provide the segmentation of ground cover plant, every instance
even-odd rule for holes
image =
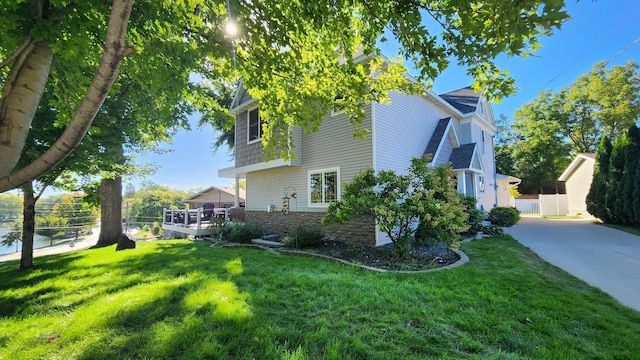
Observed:
[[[574,359],[583,358],[635,358],[640,352],[640,314],[624,307],[602,292],[548,264],[507,236],[475,240],[460,247],[471,257],[471,262],[451,270],[413,274],[379,273],[313,258],[277,255],[270,252],[246,248],[210,248],[208,243],[184,240],[143,242],[134,250],[115,252],[113,247],[42,257],[36,270],[19,271],[16,262],[0,263],[0,359],[105,359],[128,358],[159,359],[371,359],[486,358]]]

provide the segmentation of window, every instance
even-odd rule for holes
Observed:
[[[486,146],[485,133],[483,129],[481,134],[482,136],[482,154],[485,155],[486,153]]]
[[[262,126],[263,122],[259,114],[259,109],[248,110],[248,143],[252,143],[260,141],[262,136]]]
[[[479,176],[479,184],[478,188],[481,193],[485,192],[485,181],[484,176]]]
[[[344,106],[343,104],[344,100],[344,96],[341,93],[337,94],[334,100],[334,106],[331,112],[331,117],[346,113],[345,112]]]
[[[309,171],[309,207],[326,207],[331,203],[339,200],[339,169],[335,168],[331,169]]]

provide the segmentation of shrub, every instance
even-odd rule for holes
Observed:
[[[323,229],[320,225],[316,224],[300,223],[290,228],[285,241],[285,245],[297,248],[308,248],[321,246],[324,242],[325,238],[325,233]]]
[[[249,243],[253,239],[260,238],[264,235],[262,229],[257,226],[248,224],[236,223],[230,226],[222,226],[221,235],[222,239],[230,242],[241,243]]]
[[[487,226],[485,225],[480,225],[479,230],[480,231],[486,235],[493,236],[504,236],[505,234],[503,228],[497,225],[492,224]]]
[[[143,231],[150,231],[150,226],[147,224],[146,224],[140,229]]]
[[[455,189],[454,173],[452,169],[442,165],[435,168],[428,167],[428,158],[413,158],[407,174],[401,175],[389,170],[384,170],[377,173],[372,169],[367,169],[354,176],[351,182],[345,186],[341,200],[330,205],[323,220],[324,224],[335,222],[341,223],[365,215],[373,215],[381,231],[386,234],[393,243],[396,254],[402,257],[408,256],[412,242],[418,237],[434,237],[437,241],[448,245],[453,244],[468,227],[465,222],[467,216]],[[418,235],[418,227],[422,228]]]
[[[151,226],[151,231],[154,236],[162,235],[162,227],[156,222],[154,222],[152,228]]]
[[[469,235],[475,235],[478,231],[482,231],[482,227],[481,223],[485,218],[485,212],[477,208],[477,201],[475,197],[462,194],[459,194],[462,203],[466,210],[465,211],[468,215],[467,219],[465,223],[470,227],[464,234]]]
[[[516,209],[509,207],[496,207],[491,210],[487,218],[493,224],[500,226],[509,226],[514,225],[518,221],[520,217],[519,213]]]

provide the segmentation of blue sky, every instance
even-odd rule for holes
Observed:
[[[500,67],[508,69],[517,82],[518,93],[492,106],[496,117],[503,113],[511,117],[521,105],[534,99],[539,91],[549,89],[555,91],[570,84],[579,76],[590,70],[594,63],[604,60],[610,60],[609,66],[625,64],[629,60],[640,61],[640,2],[632,0],[602,0],[595,2],[584,0],[576,3],[572,0],[567,0],[567,9],[572,19],[551,37],[544,38],[541,42],[543,47],[537,51],[535,57],[519,58],[500,57],[497,62]],[[192,117],[192,131],[182,131],[175,136],[172,145],[167,145],[173,152],[161,154],[149,154],[139,160],[156,163],[160,166],[156,173],[146,179],[162,185],[185,190],[207,187],[213,185],[231,185],[233,180],[216,177],[219,168],[232,166],[231,156],[224,148],[213,154],[210,146],[215,135],[210,127],[199,129],[195,126],[198,118]],[[465,69],[459,68],[454,64],[435,81],[433,89],[436,93],[443,93],[469,85],[473,81],[465,75]],[[382,49],[388,57],[395,55],[388,49]],[[130,181],[139,188],[140,179],[134,179]]]

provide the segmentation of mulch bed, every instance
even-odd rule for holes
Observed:
[[[335,241],[325,242],[323,246],[309,249],[297,249],[304,251],[323,255],[345,260],[357,264],[388,270],[416,271],[437,268],[452,264],[460,260],[460,256],[456,253],[443,246],[428,247],[420,246],[414,246],[407,257],[399,257],[395,254],[393,244],[389,244],[377,247],[367,247],[350,245]]]

